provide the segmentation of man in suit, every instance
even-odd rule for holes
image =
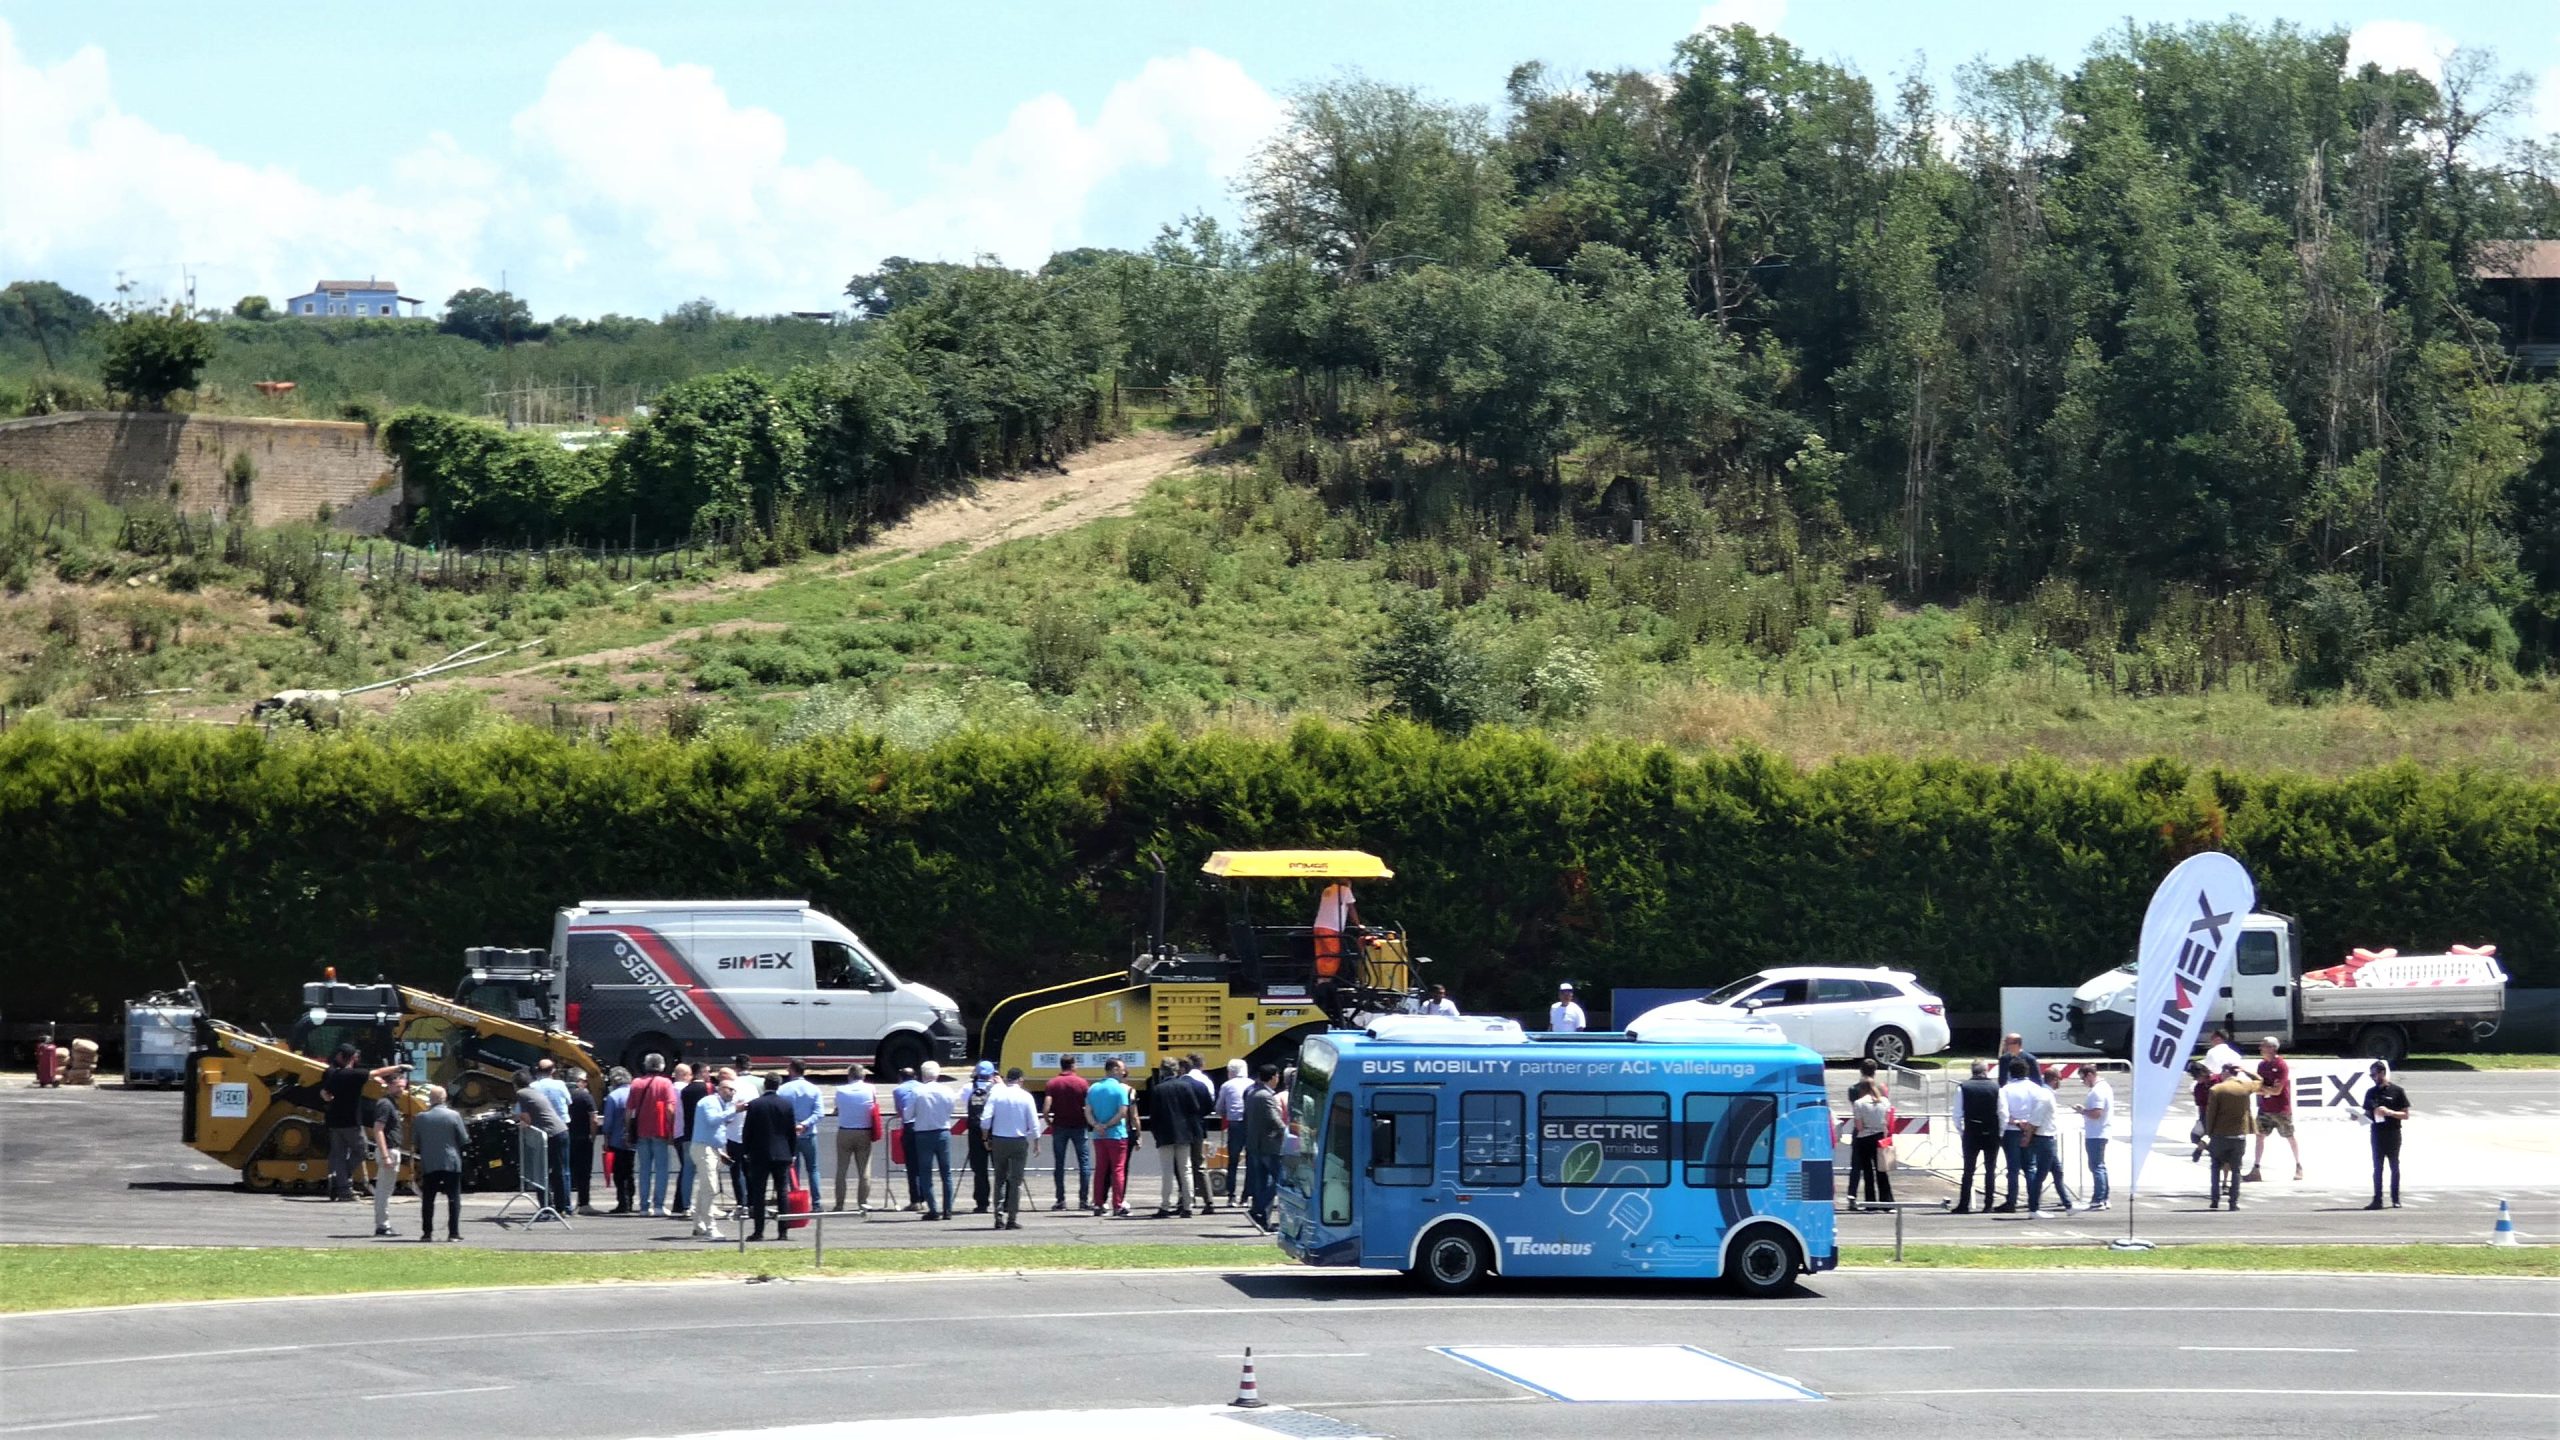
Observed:
[[[1993,1191],[2002,1141],[2003,1116],[1999,1084],[1990,1078],[1988,1062],[1972,1061],[1970,1078],[1959,1084],[1958,1113],[1963,1160],[1963,1176],[1953,1213],[1969,1213],[1972,1207],[1972,1187],[1977,1161],[1982,1173],[1982,1208],[1987,1212],[1993,1208]]]
[[[460,1115],[446,1105],[446,1092],[440,1086],[429,1086],[425,1091],[430,1107],[410,1120],[411,1149],[414,1155],[422,1207],[422,1242],[434,1240],[434,1208],[439,1191],[446,1197],[447,1241],[459,1241],[459,1200],[468,1128]]]
[[[789,1096],[780,1092],[778,1083],[770,1085],[747,1106],[743,1115],[742,1148],[747,1193],[753,1229],[749,1239],[759,1241],[765,1239],[766,1189],[770,1180],[778,1239],[782,1238],[781,1220],[791,1167],[797,1153],[797,1114]]]

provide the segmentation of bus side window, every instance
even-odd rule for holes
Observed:
[[[1353,1180],[1351,1151],[1353,1140],[1353,1102],[1350,1093],[1334,1095],[1327,1117],[1323,1139],[1320,1181],[1321,1221],[1327,1225],[1348,1225],[1352,1217]]]
[[[1436,1104],[1428,1093],[1389,1092],[1376,1095],[1372,1102],[1369,1177],[1377,1185],[1428,1186],[1436,1177]]]
[[[1681,1141],[1685,1184],[1702,1188],[1758,1188],[1771,1184],[1776,1112],[1775,1098],[1764,1095],[1690,1094],[1684,1096]]]
[[[1471,1187],[1510,1188],[1522,1186],[1526,1180],[1525,1103],[1522,1095],[1515,1092],[1466,1093],[1460,1097],[1460,1140],[1459,1185]]]

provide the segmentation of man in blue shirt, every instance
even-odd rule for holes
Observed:
[[[902,1069],[900,1081],[892,1090],[893,1109],[900,1131],[900,1147],[903,1153],[906,1184],[910,1199],[906,1208],[911,1212],[926,1211],[925,1189],[919,1173],[916,1154],[916,1136],[912,1118],[912,1107],[920,1085],[913,1069]]]
[[[954,1202],[954,1185],[949,1146],[950,1133],[963,1098],[957,1085],[940,1085],[938,1063],[927,1060],[920,1069],[920,1083],[909,1103],[910,1135],[908,1158],[911,1174],[916,1176],[926,1198],[926,1219],[944,1222],[950,1218]],[[939,1209],[933,1205],[932,1181],[937,1172],[942,1183]]]
[[[626,1069],[616,1066],[607,1073],[608,1093],[601,1113],[600,1124],[605,1146],[607,1164],[615,1190],[616,1204],[610,1214],[627,1214],[632,1211],[635,1192],[634,1149],[629,1119],[628,1100],[631,1077]]]
[[[1088,1123],[1096,1138],[1097,1174],[1092,1213],[1127,1218],[1129,1158],[1135,1141],[1134,1096],[1126,1081],[1126,1064],[1115,1057],[1105,1063],[1105,1079],[1091,1086],[1086,1097]]]
[[[793,1060],[788,1063],[789,1078],[776,1091],[790,1101],[795,1117],[795,1147],[802,1179],[813,1199],[819,1192],[817,1162],[817,1120],[825,1099],[822,1090],[806,1078],[804,1061]]]

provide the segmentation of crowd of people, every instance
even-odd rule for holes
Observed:
[[[820,1133],[832,1120],[832,1210],[865,1217],[909,1214],[924,1222],[951,1222],[960,1212],[959,1175],[965,1169],[972,1214],[1011,1231],[1037,1206],[1034,1149],[1046,1138],[1053,1212],[1076,1211],[1095,1218],[1133,1218],[1131,1169],[1151,1141],[1159,1172],[1155,1218],[1195,1218],[1241,1207],[1251,1224],[1268,1231],[1287,1125],[1286,1074],[1279,1065],[1230,1060],[1218,1074],[1197,1054],[1167,1061],[1141,1085],[1115,1057],[1089,1080],[1072,1054],[1034,1088],[1021,1071],[983,1061],[956,1084],[932,1061],[888,1077],[855,1065],[839,1085],[819,1086],[797,1060],[780,1073],[643,1058],[638,1076],[619,1066],[605,1072],[600,1103],[583,1073],[545,1062],[516,1076],[515,1125],[541,1137],[541,1162],[519,1180],[560,1213],[690,1219],[695,1238],[715,1238],[720,1217],[743,1208],[753,1241],[782,1238],[794,1190],[816,1209],[825,1192]],[[467,1129],[440,1087],[427,1087],[428,1108],[401,1126],[398,1098],[408,1085],[403,1067],[363,1068],[348,1054],[320,1087],[330,1106],[333,1190],[351,1193],[366,1148],[393,1174],[405,1153],[415,1159],[423,1211],[422,1240],[433,1240],[436,1197],[447,1197],[447,1240],[456,1240]],[[389,1185],[375,1184],[376,1234],[389,1235]],[[592,1193],[599,1147],[612,1206],[599,1209]],[[366,1082],[381,1081],[389,1098],[365,1100]]]
[[[2064,1075],[2026,1051],[2020,1034],[2006,1035],[1998,1061],[1972,1061],[1969,1078],[1958,1085],[1955,1109],[1963,1159],[1955,1214],[1974,1211],[1974,1177],[1981,1175],[1980,1208],[1986,1213],[2015,1213],[2024,1184],[2029,1219],[2044,1219],[2048,1186],[2055,1209],[2071,1214],[2076,1206],[2064,1183],[2061,1143],[2067,1112],[2080,1119],[2088,1182],[2085,1210],[2110,1209],[2109,1132],[2118,1106],[2112,1084],[2095,1065],[2078,1068],[2082,1091],[2074,1105],[2059,1095]],[[2269,1142],[2281,1138],[2291,1153],[2297,1182],[2306,1176],[2294,1127],[2292,1074],[2275,1036],[2262,1037],[2254,1069],[2246,1064],[2225,1031],[2210,1031],[2206,1053],[2187,1065],[2195,1108],[2190,1160],[2210,1163],[2208,1210],[2238,1210],[2243,1183],[2261,1183]],[[1889,1098],[1871,1063],[1852,1092],[1851,1209],[1857,1209],[1861,1184],[1870,1203],[1891,1203],[1891,1188],[1877,1155],[1889,1132]],[[2398,1207],[2400,1134],[2410,1101],[2385,1062],[2375,1061],[2361,1113],[2369,1123],[2373,1162],[2373,1198],[2366,1209],[2384,1209],[2387,1167],[2389,1206]],[[2005,1169],[2006,1188],[1995,1205],[1995,1186]]]

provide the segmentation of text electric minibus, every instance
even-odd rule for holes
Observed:
[[[1509,1020],[1390,1016],[1365,1031],[1327,1032],[1304,1042],[1290,1110],[1296,1153],[1283,1162],[1274,1222],[1282,1250],[1302,1263],[1400,1269],[1440,1291],[1463,1291],[1487,1275],[1723,1277],[1747,1295],[1769,1296],[1835,1264],[1833,1149],[1821,1058],[1764,1025],[1714,1021],[1627,1033],[1527,1034]]]

